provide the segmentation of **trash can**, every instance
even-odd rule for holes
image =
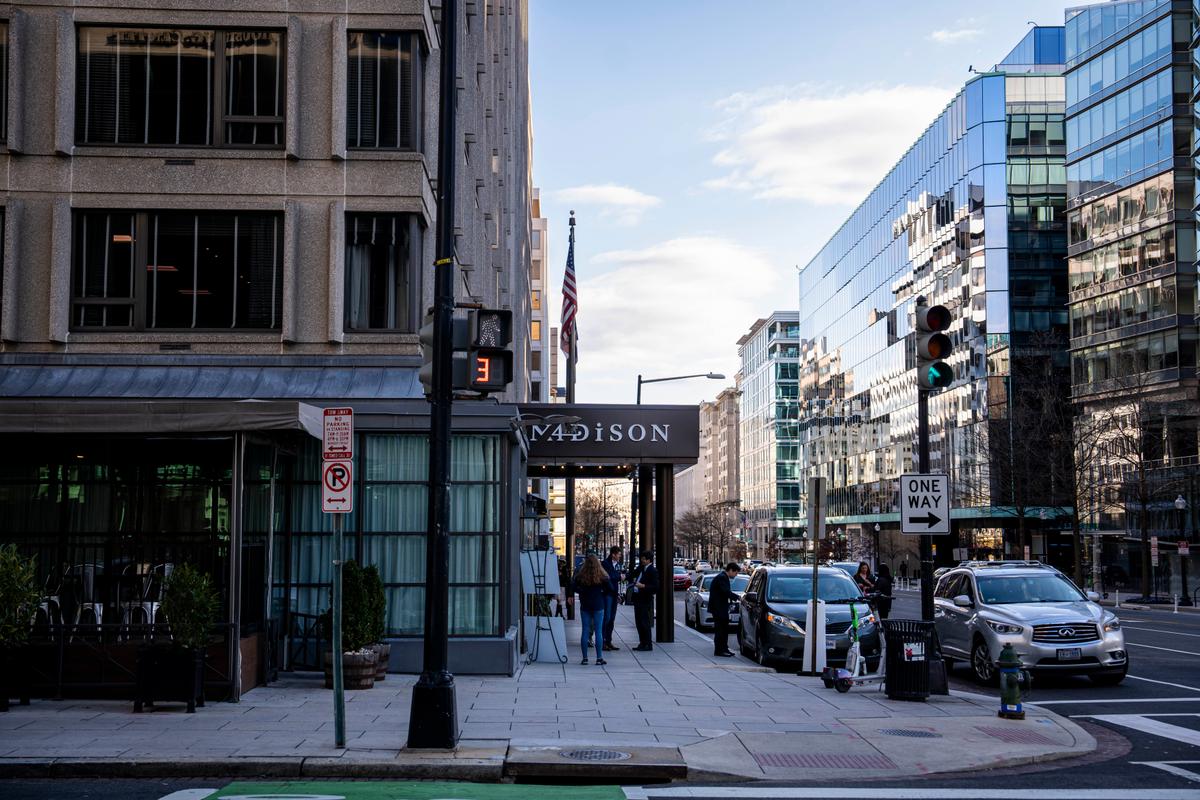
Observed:
[[[929,660],[932,656],[933,623],[916,620],[897,619],[881,621],[886,638],[886,658],[885,689],[888,698],[896,700],[925,701],[930,693]]]

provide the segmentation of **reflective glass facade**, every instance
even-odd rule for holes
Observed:
[[[898,518],[897,478],[914,467],[917,407],[913,314],[918,296],[951,309],[954,384],[930,398],[932,471],[950,473],[955,502],[973,539],[963,543],[977,548],[999,547],[999,530],[1014,524],[989,476],[988,421],[1004,415],[1014,358],[1047,338],[1067,336],[1066,201],[1064,86],[1060,65],[1044,61],[1062,57],[1062,28],[1036,28],[995,71],[973,78],[800,273],[800,400],[798,430],[804,476],[825,476],[829,487],[829,522],[853,531],[853,526],[895,525]]]
[[[775,536],[794,537],[800,533],[800,476],[798,429],[798,364],[799,346],[797,312],[777,311],[770,318],[759,320],[739,342],[740,369],[736,379],[739,392],[740,476],[741,507],[744,511],[749,551],[757,557],[766,557],[768,540]]]
[[[1196,427],[1196,245],[1194,137],[1196,7],[1185,0],[1149,0],[1145,2],[1110,2],[1068,10],[1066,19],[1069,259],[1072,391],[1083,421],[1081,431],[1115,415],[1146,450],[1141,456],[1105,446],[1088,470],[1089,495],[1079,498],[1079,513],[1085,527],[1126,531],[1139,537],[1144,526],[1153,535],[1175,538],[1179,519],[1173,503],[1177,495],[1194,506],[1195,469],[1200,457]],[[1131,477],[1130,470],[1140,461],[1149,467],[1144,479]],[[1080,453],[1091,442],[1079,440]]]

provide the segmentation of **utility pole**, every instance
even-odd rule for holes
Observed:
[[[426,557],[423,669],[412,693],[408,741],[409,748],[453,749],[459,737],[454,678],[448,668],[449,481],[453,383],[452,377],[454,290],[456,271],[454,221],[457,144],[456,125],[457,24],[459,0],[445,0],[441,7],[441,39],[438,175],[437,186],[437,253],[434,269],[434,349],[429,454],[428,525]]]

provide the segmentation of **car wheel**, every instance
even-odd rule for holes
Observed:
[[[989,685],[996,681],[997,671],[994,663],[991,659],[989,648],[982,638],[976,638],[971,651],[971,660],[972,672],[976,680],[982,684]]]
[[[1119,685],[1126,677],[1127,672],[1127,668],[1122,668],[1119,672],[1096,674],[1089,676],[1092,683],[1098,686],[1106,686],[1106,687]]]
[[[685,624],[689,627],[693,628],[697,627],[696,620],[687,611],[687,607],[685,607]]]
[[[767,667],[774,667],[774,660],[767,655],[767,647],[760,637],[756,642],[755,651],[755,659],[760,666]]]

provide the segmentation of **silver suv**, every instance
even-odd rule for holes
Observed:
[[[1119,619],[1096,603],[1099,595],[1081,592],[1071,580],[1057,570],[1035,561],[1003,561],[999,562],[967,562],[941,576],[935,590],[935,624],[948,667],[956,660],[968,661],[977,680],[988,684],[997,675],[996,664],[1004,644],[1010,644],[1026,669],[1088,675],[1098,685],[1117,685],[1126,677],[1128,658]]]

